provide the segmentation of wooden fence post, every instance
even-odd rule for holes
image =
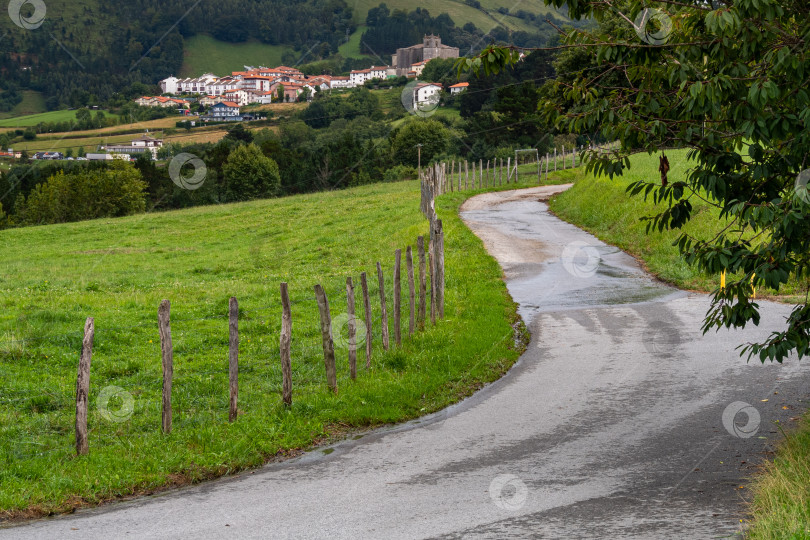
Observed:
[[[487,187],[489,187],[490,181],[490,161],[489,159],[487,163],[486,174],[486,183]]]
[[[173,351],[170,322],[170,300],[164,299],[159,306],[158,319],[161,344],[163,376],[162,397],[162,430],[164,434],[170,433],[172,428],[172,406],[171,399],[173,372]]]
[[[406,253],[406,267],[409,290],[409,336],[413,335],[415,328],[415,283],[414,276],[413,255],[411,246],[407,246]]]
[[[517,184],[519,180],[519,179],[518,160],[516,156],[515,167],[515,183]]]
[[[369,292],[366,272],[361,272],[361,286],[363,297],[364,313],[365,317],[366,333],[366,368],[370,370],[372,351],[372,315]]]
[[[436,228],[435,241],[436,245],[435,250],[436,285],[437,289],[436,299],[437,309],[437,314],[439,319],[444,319],[445,289],[445,269],[444,240],[443,225],[441,219],[436,219]]]
[[[548,182],[549,172],[549,155],[547,152],[546,157],[545,168],[545,172],[546,182]]]
[[[465,160],[465,176],[464,189],[466,190],[468,189],[469,177],[469,162]]]
[[[418,319],[420,328],[424,328],[424,325],[426,317],[426,265],[424,239],[423,235],[417,238],[417,247],[419,262],[419,306]]]
[[[332,392],[337,393],[337,385],[334,346],[330,313],[328,300],[322,286],[319,284],[314,286],[315,293],[320,313],[320,318],[324,358],[327,382],[328,387]]]
[[[565,146],[562,146],[562,169],[563,171],[566,170],[566,153]]]
[[[395,342],[397,346],[401,346],[401,257],[402,253],[400,248],[395,251],[394,280],[394,330]]]
[[[472,180],[471,187],[474,191],[476,188],[476,165],[474,161],[473,160],[472,167]]]
[[[431,221],[430,226],[430,233],[428,251],[428,263],[430,274],[430,318],[433,325],[436,323],[437,299],[436,259],[436,236],[435,221]]]
[[[90,374],[94,336],[94,318],[88,317],[84,327],[84,335],[78,368],[76,388],[76,418],[75,422],[76,450],[77,455],[88,455],[89,449],[87,427],[88,405]]]
[[[507,179],[506,183],[509,184],[511,177],[511,157],[508,157],[507,162]]]
[[[238,322],[238,300],[234,297],[229,298],[229,388],[230,392],[229,409],[229,422],[233,422],[237,418],[238,410],[238,365],[239,345]]]
[[[290,406],[292,402],[291,352],[292,322],[288,286],[286,282],[280,283],[280,289],[282,308],[282,321],[280,337],[280,356],[282,372],[282,399],[285,406]]]
[[[484,177],[483,174],[483,161],[481,158],[479,161],[479,189],[481,189],[484,187],[483,182]]]
[[[452,161],[451,169],[449,177],[449,182],[450,190],[451,194],[454,190],[454,186],[455,164],[455,160]]]
[[[351,277],[347,277],[346,285],[347,295],[347,300],[348,352],[350,371],[350,378],[355,381],[356,378],[357,348],[356,329],[355,306],[355,298],[353,281]]]
[[[384,278],[382,268],[380,262],[377,262],[378,283],[381,306],[381,311],[382,337],[383,347],[385,351],[388,351],[390,347],[389,338],[389,334],[386,303],[384,282]]]
[[[557,155],[557,150],[555,146],[554,153],[554,172],[557,172],[557,160],[558,162]]]

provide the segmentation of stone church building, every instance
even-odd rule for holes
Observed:
[[[459,48],[441,44],[440,36],[430,35],[424,37],[422,44],[415,45],[410,47],[398,49],[396,54],[392,58],[392,63],[396,70],[397,76],[407,75],[412,69],[413,64],[438,58],[459,58]]]

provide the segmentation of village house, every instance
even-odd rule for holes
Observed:
[[[456,95],[468,89],[470,83],[466,82],[462,82],[451,86],[449,87],[451,95]]]
[[[205,107],[209,107],[219,102],[223,101],[222,96],[212,95],[202,97],[197,102]]]
[[[418,62],[412,65],[410,70],[409,73],[414,73],[416,77],[417,77],[421,76],[424,69],[429,60],[425,60],[425,61]]]
[[[226,91],[240,88],[242,84],[241,80],[231,76],[227,76],[215,80],[208,84],[205,88],[207,95],[221,95]]]
[[[243,118],[240,113],[240,106],[234,102],[224,101],[211,106],[208,112],[208,116],[202,117],[201,120],[206,121],[241,121]]]
[[[160,96],[151,97],[145,96],[135,100],[135,103],[140,106],[149,107],[155,107],[172,108],[185,109],[189,108],[189,102],[181,99],[171,98]]]
[[[433,83],[420,83],[415,86],[413,90],[413,101],[417,107],[420,107],[430,105],[438,105],[442,88],[441,84]]]
[[[332,89],[344,89],[352,87],[350,77],[331,77],[330,88]]]
[[[164,140],[154,138],[147,134],[141,137],[131,141],[131,145],[109,145],[103,147],[108,153],[129,154],[140,154],[148,152],[152,155],[152,159],[157,159],[157,152],[163,145]]]

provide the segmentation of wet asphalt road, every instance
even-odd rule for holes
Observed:
[[[549,215],[545,206],[536,200],[542,190],[483,196],[462,215],[502,264],[509,288],[532,335],[529,348],[509,374],[462,403],[430,417],[332,446],[331,453],[315,452],[241,476],[165,494],[0,531],[1,538],[211,538],[216,537],[345,538],[705,538],[734,536],[741,529],[747,480],[778,438],[777,420],[790,427],[810,394],[810,378],[796,360],[781,365],[746,364],[734,349],[742,341],[761,339],[789,313],[790,307],[765,303],[761,327],[703,336],[699,327],[709,304],[708,296],[678,292],[649,279],[630,256]]]

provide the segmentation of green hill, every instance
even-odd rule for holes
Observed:
[[[179,76],[190,77],[198,76],[204,73],[209,72],[222,76],[243,69],[245,65],[262,66],[274,66],[282,64],[282,55],[288,51],[292,51],[292,47],[275,46],[262,43],[258,41],[252,41],[244,43],[229,43],[217,40],[209,35],[199,34],[185,40],[184,47],[184,60]]]

